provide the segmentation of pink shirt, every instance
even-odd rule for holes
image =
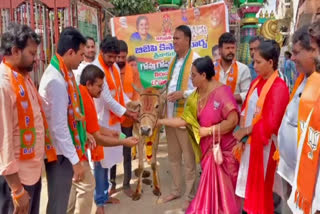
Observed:
[[[12,88],[8,74],[2,62],[0,65],[0,135],[0,175],[8,175],[18,173],[21,183],[25,185],[33,185],[38,181],[41,175],[44,155],[44,126],[39,104],[37,98],[37,91],[33,87],[29,81],[25,81],[29,98],[31,103],[34,116],[34,121],[36,132],[35,157],[30,160],[19,160],[20,152],[20,136],[18,122],[18,116],[16,104],[16,96]]]

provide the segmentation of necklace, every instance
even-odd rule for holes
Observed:
[[[201,109],[203,108],[206,103],[209,92],[207,91],[201,98],[199,93],[199,95],[198,104]]]
[[[201,95],[199,93],[198,104],[201,110],[203,108],[207,101],[208,96],[213,89],[214,87],[215,89],[215,84],[211,85],[211,86],[209,85],[206,90],[206,91],[203,96],[199,96]]]

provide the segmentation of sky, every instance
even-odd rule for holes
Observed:
[[[268,0],[269,2],[270,3],[266,6],[265,7],[264,11],[266,9],[269,11],[273,10],[275,13],[275,8],[276,0]]]

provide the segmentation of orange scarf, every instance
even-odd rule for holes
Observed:
[[[296,80],[296,81],[291,94],[290,97],[290,101],[292,100],[297,90],[303,81],[305,77],[306,76],[302,73],[300,73],[297,79]]]
[[[69,99],[68,112],[68,123],[69,127],[71,130],[72,136],[74,140],[74,144],[78,155],[80,159],[82,159],[84,154],[83,149],[84,146],[81,145],[81,141],[79,133],[77,126],[77,122],[84,122],[84,115],[82,115],[80,107],[80,97],[76,82],[72,72],[69,72],[69,71],[60,55],[56,53],[56,57],[59,63],[59,67],[62,74],[68,86],[68,95]]]
[[[301,98],[299,103],[298,118],[298,144],[296,145],[299,145],[300,138],[302,133],[302,129],[303,123],[305,123],[309,114],[315,103],[317,99],[320,92],[319,82],[320,78],[320,74],[316,72],[314,72],[308,77],[306,85],[302,93]]]
[[[138,71],[134,70],[129,64],[125,64],[127,65],[121,70],[121,77],[123,86],[123,90],[124,92],[130,100],[135,101],[139,99],[139,93],[136,91],[134,89],[132,85],[134,83],[136,87],[141,88],[141,83],[139,83],[140,79],[139,78]],[[132,127],[133,125],[133,119],[126,117],[126,118],[122,123],[121,125],[124,127]],[[133,73],[136,72],[138,73]]]
[[[256,111],[255,111],[252,123],[252,127],[253,126],[258,122],[261,117],[263,107],[266,96],[268,93],[275,80],[278,76],[278,72],[276,70],[268,79],[262,89],[256,105]],[[246,106],[245,111],[244,121],[246,121],[246,117],[247,117],[249,101],[253,92],[258,84],[262,78],[263,77],[259,76],[250,89],[248,93],[247,98],[245,105]],[[249,142],[251,141],[251,137],[249,137]]]
[[[122,78],[123,88],[124,93],[132,100],[134,91],[134,89],[132,85],[133,82],[134,84],[133,70],[131,66],[127,64],[123,69],[125,73],[120,75],[124,78]]]
[[[29,97],[25,81],[29,81],[34,88],[35,91],[37,91],[34,85],[29,76],[24,77],[18,72],[16,72],[14,68],[3,59],[4,64],[6,65],[5,68],[7,68],[11,84],[16,96],[17,108],[19,118],[18,123],[20,131],[20,139],[21,143],[20,154],[19,160],[29,160],[35,157],[35,153],[34,148],[36,141],[36,133],[34,121],[34,117],[31,103]],[[45,130],[45,151],[49,162],[57,160],[56,150],[52,145],[51,138],[49,132],[48,126],[44,112],[42,108],[41,100],[37,92],[37,96],[38,102],[40,107],[44,125]]]
[[[319,117],[320,113],[320,73],[314,72],[308,77],[307,82],[302,94],[299,105],[298,120],[298,141],[299,143],[302,133],[306,130],[307,131],[306,136],[303,142],[297,177],[297,189],[295,193],[295,201],[300,208],[305,212],[303,213],[309,214],[311,209],[313,200],[317,176],[319,162],[320,150],[319,138],[320,132],[320,121]],[[313,110],[309,125],[305,125],[305,124],[309,115],[312,110]]]
[[[86,87],[87,86],[79,85],[79,89],[81,92],[82,97],[84,102],[87,107],[91,106],[95,109],[90,109],[92,110],[94,115],[97,115],[94,102],[93,99],[89,93]],[[90,149],[91,151],[91,160],[95,162],[100,161],[104,159],[104,153],[103,146],[97,145],[96,146],[96,147],[92,149]],[[86,118],[87,121],[90,118]],[[88,116],[87,114],[86,117]]]
[[[261,118],[262,110],[266,96],[270,89],[273,83],[278,76],[278,72],[277,71],[272,74],[272,75],[267,81],[263,87],[260,95],[256,105],[256,111],[253,118],[252,122],[252,126],[256,124],[259,120]],[[262,78],[261,76],[258,76],[248,92],[245,104],[245,114],[243,119],[244,124],[247,117],[249,101],[256,87]],[[242,143],[238,143],[234,148],[232,152],[235,158],[240,162],[241,160],[242,155],[243,151]],[[251,140],[251,135],[246,142],[250,144]],[[243,124],[239,124],[241,127],[245,125]]]
[[[238,79],[238,67],[236,61],[234,61],[231,66],[230,71],[227,78],[226,85],[230,87],[233,93],[235,93],[237,83]],[[222,67],[221,66],[221,60],[215,63],[215,75],[214,77],[216,80],[221,82],[220,79],[220,72]]]
[[[301,73],[296,80],[295,84],[292,91],[290,95],[290,99],[289,103],[292,100],[297,90],[303,81],[305,76],[305,75]],[[276,163],[278,164],[280,160],[280,155],[279,148],[277,148],[273,156],[273,159],[278,162]],[[299,130],[298,128],[298,132],[299,133]],[[298,136],[300,135],[298,134]]]
[[[103,69],[105,74],[107,83],[111,93],[114,99],[121,105],[125,107],[124,96],[121,82],[121,78],[119,73],[114,65],[112,67],[112,71],[108,70],[111,69],[106,65],[104,61],[101,53],[100,53],[98,58],[99,62]],[[117,123],[121,123],[125,120],[125,116],[119,117],[111,111],[110,110],[110,114],[109,125],[114,125]],[[111,74],[111,73],[113,70],[113,78]]]
[[[247,141],[251,143],[250,148],[250,158],[248,172],[248,178],[246,186],[246,192],[244,204],[244,210],[250,213],[272,213],[273,207],[269,207],[272,202],[272,193],[273,179],[275,170],[270,159],[268,161],[268,165],[265,177],[264,178],[263,161],[263,147],[262,142],[251,142],[252,138],[252,134]],[[262,88],[260,95],[256,104],[256,107],[252,123],[252,127],[253,126],[258,123],[262,116],[262,113],[265,100],[274,82],[278,76],[278,72],[274,71],[272,75],[268,79]],[[250,89],[248,94],[245,106],[245,118],[247,117],[249,101],[258,83],[263,79],[260,75],[257,80],[253,84]]]

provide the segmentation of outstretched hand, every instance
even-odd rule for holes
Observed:
[[[167,95],[167,100],[170,102],[174,102],[178,100],[183,98],[183,92],[181,91],[177,91],[173,92]]]
[[[128,137],[128,138],[121,140],[123,141],[122,145],[123,143],[123,146],[130,147],[132,147],[138,144],[139,140],[137,137]]]

